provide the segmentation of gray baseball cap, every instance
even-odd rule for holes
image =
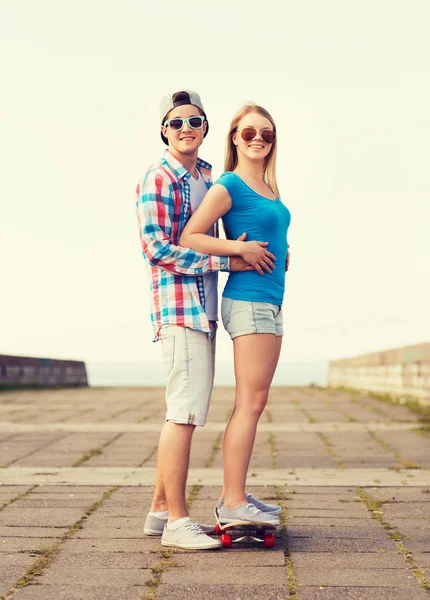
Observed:
[[[160,101],[160,115],[161,125],[165,123],[165,118],[170,111],[177,106],[186,105],[192,105],[197,107],[202,111],[204,116],[205,116],[207,125],[204,137],[207,135],[209,128],[205,111],[202,102],[198,93],[190,90],[180,90],[180,91],[168,94]],[[168,140],[160,131],[163,142],[168,146]]]

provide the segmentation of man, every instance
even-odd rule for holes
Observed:
[[[155,490],[151,509],[145,521],[144,532],[149,535],[162,535],[161,544],[188,549],[213,549],[222,547],[220,541],[207,535],[214,528],[196,523],[188,515],[185,493],[192,435],[196,426],[205,426],[213,384],[217,319],[217,271],[241,271],[253,268],[239,256],[227,257],[208,256],[177,245],[188,218],[198,207],[211,184],[211,166],[198,158],[198,150],[209,130],[209,124],[199,94],[189,90],[183,90],[166,96],[160,103],[161,138],[168,147],[160,161],[150,167],[137,186],[136,201],[142,250],[148,267],[151,293],[151,319],[155,334],[155,341],[161,340],[163,357],[166,373],[166,421],[160,436]],[[210,233],[218,237],[218,226]]]

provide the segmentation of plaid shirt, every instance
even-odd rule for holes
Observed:
[[[154,342],[158,340],[161,326],[168,324],[188,327],[193,329],[211,333],[208,319],[204,309],[205,299],[202,275],[211,271],[228,270],[229,262],[227,257],[211,256],[177,245],[191,212],[190,191],[189,179],[191,175],[179,161],[167,149],[161,160],[150,167],[137,186],[135,199],[142,251],[148,268],[151,294],[151,320],[155,334]],[[212,186],[211,173],[212,166],[198,158],[197,165],[208,189]],[[218,223],[213,234],[218,238]]]

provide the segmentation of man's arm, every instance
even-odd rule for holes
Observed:
[[[229,264],[228,259],[217,256],[210,256],[172,243],[170,237],[172,229],[171,215],[169,209],[173,214],[173,200],[170,193],[168,180],[156,171],[149,171],[137,187],[136,194],[136,203],[140,237],[142,250],[151,266],[164,269],[175,274],[190,276],[201,275],[211,271],[222,270],[228,270]]]

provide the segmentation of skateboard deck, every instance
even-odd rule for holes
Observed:
[[[275,544],[275,537],[274,533],[276,526],[263,522],[249,523],[251,522],[238,521],[231,523],[221,524],[218,520],[215,526],[215,533],[221,536],[221,540],[223,547],[231,547],[233,543],[242,542],[258,542],[263,543],[265,548],[272,548]]]

